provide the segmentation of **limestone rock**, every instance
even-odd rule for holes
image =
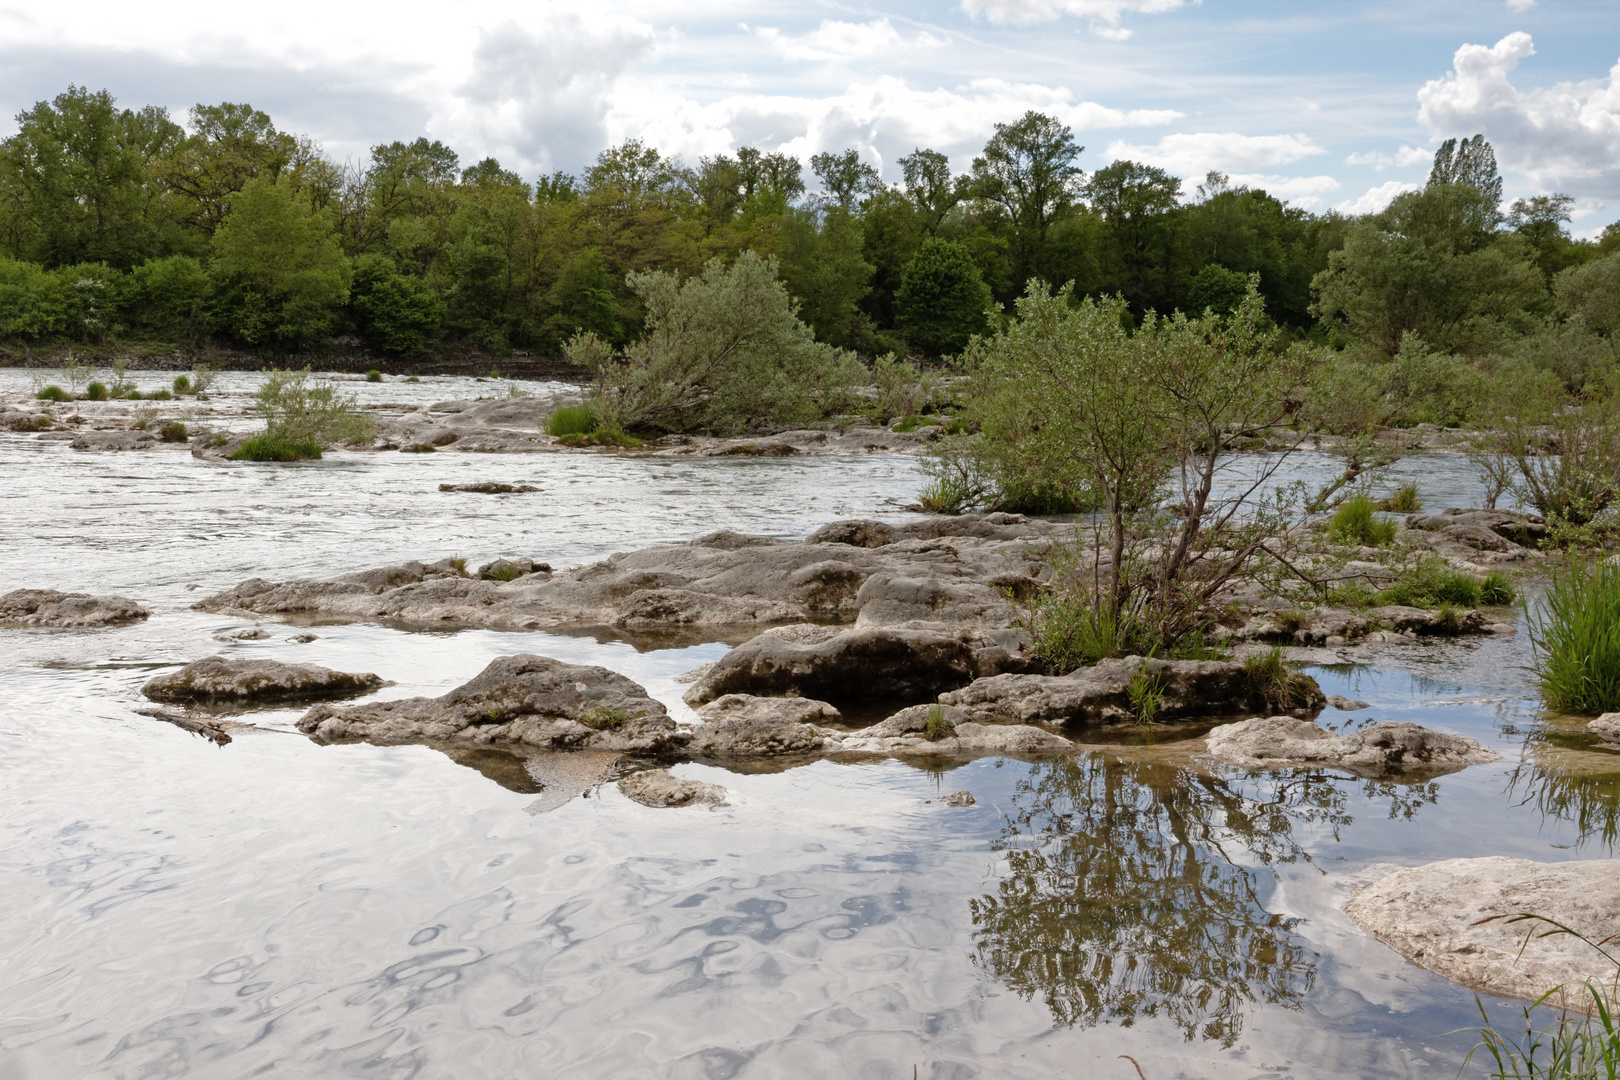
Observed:
[[[1155,718],[1161,720],[1237,714],[1273,707],[1265,697],[1269,688],[1255,679],[1239,661],[1169,661],[1134,657],[1106,660],[1063,676],[1004,674],[980,679],[939,699],[947,705],[963,708],[975,722],[1086,726],[1136,721],[1139,711],[1131,696],[1133,683],[1157,686],[1161,696]],[[1314,679],[1296,672],[1289,681],[1295,713],[1315,716],[1326,701]]]
[[[769,696],[794,695],[835,701],[857,699],[875,700],[926,697],[969,682],[974,672],[973,648],[963,637],[936,631],[883,628],[846,629],[805,624],[770,629],[730,651],[683,696],[694,705],[735,693]]]
[[[528,493],[539,491],[538,487],[526,484],[517,484],[489,481],[469,483],[441,483],[438,490],[442,492],[455,492],[493,494]]]
[[[953,807],[969,807],[975,805],[976,801],[972,793],[964,790],[942,795],[936,801],[943,805]]]
[[[1588,944],[1570,935],[1541,936],[1555,927],[1540,921],[1509,922],[1514,915],[1532,914],[1561,923],[1597,942],[1610,936],[1620,924],[1620,859],[1545,863],[1501,856],[1454,859],[1398,870],[1356,892],[1344,909],[1362,929],[1392,947],[1409,961],[1482,994],[1533,1000],[1561,985],[1568,989],[1552,1003],[1579,1010],[1591,1007],[1582,981],[1590,980],[1613,993],[1616,966]]]
[[[618,785],[622,793],[634,801],[648,807],[665,808],[699,805],[724,806],[727,793],[726,788],[703,782],[675,777],[665,769],[653,769],[634,773],[621,779]]]
[[[254,704],[273,702],[306,701],[363,694],[388,684],[374,673],[351,674],[312,664],[289,664],[263,659],[238,659],[214,656],[195,661],[178,670],[149,680],[141,690],[145,696],[155,701]]]
[[[1341,695],[1331,695],[1326,698],[1326,704],[1340,711],[1357,711],[1370,708],[1370,704],[1364,701],[1347,699]]]
[[[634,681],[602,667],[575,665],[530,653],[497,658],[472,680],[438,698],[414,698],[346,707],[316,706],[298,721],[299,729],[322,741],[361,739],[376,742],[448,741],[485,745],[521,745],[549,749],[587,748],[623,752],[659,753],[682,748],[690,736],[667,717],[666,709]]]
[[[814,725],[840,721],[840,713],[826,702],[794,697],[759,697],[742,694],[728,694],[706,705],[698,713],[705,722],[692,730],[688,751],[697,755],[716,758],[773,756],[812,753],[837,743],[837,734]]]
[[[988,725],[973,722],[965,710],[949,706],[917,705],[901,710],[878,724],[844,736],[837,746],[838,751],[849,753],[873,753],[906,756],[946,756],[1000,753],[1022,756],[1053,757],[1073,749],[1073,742],[1034,726],[1011,724]]]
[[[1620,712],[1605,713],[1588,723],[1587,730],[1608,741],[1620,743]]]
[[[82,432],[69,443],[70,448],[77,450],[106,451],[124,451],[152,449],[157,441],[153,433],[143,430],[125,430],[113,431],[95,430]]]
[[[65,593],[53,590],[19,589],[0,596],[0,626],[55,627],[85,627],[117,624],[147,619],[149,611],[133,600],[116,596],[95,596],[85,593]]]
[[[1449,535],[1469,547],[1480,546],[1480,550],[1503,550],[1483,540],[1477,530],[1484,530],[1516,546],[1536,547],[1546,535],[1546,521],[1537,515],[1494,510],[1448,508],[1438,514],[1413,513],[1405,519],[1406,528]],[[1469,539],[1479,540],[1478,546]]]
[[[1288,716],[1258,717],[1214,728],[1207,737],[1209,754],[1221,760],[1251,768],[1304,764],[1340,766],[1362,774],[1421,773],[1432,775],[1498,759],[1496,752],[1469,738],[1438,732],[1405,721],[1384,721],[1340,737],[1315,723]]]

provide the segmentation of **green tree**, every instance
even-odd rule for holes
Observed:
[[[932,235],[940,228],[947,214],[961,201],[966,185],[952,178],[948,157],[934,150],[920,148],[898,159],[902,172],[905,194],[913,207],[920,227],[925,234]]]
[[[149,260],[131,271],[131,284],[125,304],[124,317],[128,324],[145,332],[168,338],[189,338],[197,335],[206,327],[206,312],[210,291],[210,278],[198,259],[186,255],[175,255],[163,259]]]
[[[624,328],[620,303],[613,288],[614,278],[599,249],[592,247],[574,254],[565,262],[545,298],[546,309],[545,330],[548,340],[560,345],[581,332],[589,332],[606,341],[616,343],[622,340]]]
[[[881,180],[875,169],[860,160],[859,152],[853,148],[838,153],[824,152],[813,155],[811,159],[812,170],[821,181],[824,198],[847,212],[859,202],[882,188]]]
[[[791,293],[800,301],[802,317],[814,330],[819,340],[844,347],[854,347],[857,343],[859,304],[868,291],[874,267],[863,258],[863,230],[859,218],[835,205],[818,214],[809,210],[790,211],[780,220],[781,275]]]
[[[1075,142],[1071,129],[1052,117],[1031,110],[1013,124],[998,124],[982,155],[972,162],[973,195],[998,205],[1016,227],[1043,242],[1051,223],[1072,205],[1083,175],[1075,160],[1084,148]]]
[[[1157,167],[1121,159],[1097,171],[1088,179],[1084,190],[1094,212],[1106,220],[1118,263],[1122,290],[1134,300],[1133,307],[1139,312],[1146,307],[1168,307],[1168,266],[1175,209],[1180,195],[1180,180]]]
[[[1494,214],[1502,199],[1503,183],[1499,175],[1494,150],[1480,133],[1471,138],[1460,140],[1453,138],[1445,140],[1436,152],[1428,181],[1429,185],[1466,185],[1475,189],[1484,199]]]
[[[175,142],[153,168],[162,182],[190,206],[190,225],[205,236],[212,236],[224,219],[231,197],[253,179],[263,177],[273,181],[289,175],[296,187],[301,176],[314,168],[320,156],[314,142],[277,129],[269,116],[247,104],[226,102],[215,106],[196,105],[189,112],[190,133]]]
[[[973,334],[984,334],[989,328],[984,314],[994,300],[969,252],[962,245],[935,237],[924,240],[916,255],[906,267],[895,299],[899,322],[909,341],[926,353],[935,356],[960,352]]]
[[[1211,262],[1202,268],[1193,280],[1188,295],[1188,308],[1195,313],[1209,311],[1219,314],[1229,314],[1241,304],[1247,290],[1248,280],[1246,276]]]
[[[288,349],[312,345],[333,332],[349,294],[350,266],[339,246],[330,216],[313,208],[286,185],[262,177],[249,181],[231,200],[230,210],[214,237],[210,274],[214,283],[210,320],[216,331],[248,344]]]
[[[438,332],[444,318],[445,302],[435,289],[420,279],[400,273],[392,259],[379,254],[363,254],[353,259],[350,303],[360,332],[370,346],[382,352],[398,355],[418,354]]]

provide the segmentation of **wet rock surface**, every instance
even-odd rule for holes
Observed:
[[[120,624],[146,619],[150,613],[145,607],[130,599],[116,596],[95,596],[84,593],[66,593],[54,590],[18,589],[0,596],[0,626],[35,627],[85,627]]]
[[[1603,714],[1587,724],[1587,730],[1610,742],[1620,743],[1620,713],[1613,712]]]
[[[457,484],[453,483],[440,483],[438,490],[442,492],[455,492],[489,494],[531,493],[541,490],[538,486],[526,484],[518,484],[490,481]]]
[[[634,801],[648,807],[667,808],[700,805],[717,806],[726,805],[727,790],[721,786],[674,776],[665,769],[652,769],[634,773],[621,779],[618,785],[621,792]]]
[[[658,754],[683,747],[689,736],[668,717],[666,708],[630,679],[601,667],[575,665],[531,653],[497,658],[472,680],[438,698],[413,698],[345,707],[317,706],[298,720],[299,729],[321,741],[363,740],[382,743],[436,741],[492,745],[512,744],[547,749],[591,749]]]
[[[1545,864],[1506,856],[1449,860],[1398,870],[1356,892],[1344,909],[1361,928],[1416,964],[1482,994],[1534,1000],[1562,985],[1566,991],[1553,997],[1552,1004],[1584,1011],[1591,1006],[1581,982],[1589,980],[1613,994],[1615,965],[1589,944],[1571,935],[1544,935],[1553,926],[1539,921],[1509,921],[1515,915],[1530,913],[1562,924],[1596,942],[1610,936],[1620,924],[1620,859]]]
[[[1160,695],[1154,718],[1160,720],[1236,714],[1274,707],[1267,695],[1276,689],[1255,678],[1242,663],[1231,661],[1169,661],[1135,656],[1106,660],[1063,676],[1003,674],[981,679],[939,698],[944,704],[961,709],[975,722],[1081,727],[1135,722],[1141,713],[1137,696],[1147,687]],[[1307,716],[1316,716],[1326,701],[1316,681],[1296,673],[1290,682],[1290,711]]]
[[[422,625],[524,629],[563,625],[610,626],[632,631],[689,627],[758,626],[805,622],[836,622],[946,632],[959,637],[964,630],[1011,627],[1017,613],[1006,592],[1010,580],[1034,581],[1044,573],[1044,553],[1058,527],[1014,514],[943,518],[896,526],[875,522],[837,522],[800,543],[728,532],[711,533],[686,544],[661,546],[623,554],[564,573],[535,572],[503,583],[470,579],[446,563],[413,562],[325,579],[275,583],[255,578],[197,603],[200,610],[355,620],[391,620]]]
[[[93,430],[81,432],[69,444],[70,449],[94,451],[125,451],[153,449],[159,441],[152,432],[144,430],[102,431]]]
[[[1497,761],[1498,753],[1469,738],[1441,732],[1403,721],[1383,721],[1341,736],[1309,721],[1288,716],[1255,717],[1214,728],[1207,737],[1208,752],[1218,760],[1249,767],[1300,765],[1339,766],[1363,775],[1410,774],[1436,775],[1476,764]]]
[[[348,673],[309,663],[288,664],[266,659],[243,659],[215,656],[196,661],[178,670],[149,680],[141,690],[150,700],[173,703],[199,702],[241,704],[306,701],[353,696],[370,692],[388,684],[374,673]]]
[[[986,724],[974,722],[965,710],[947,706],[917,705],[901,710],[878,724],[844,736],[835,744],[838,752],[879,754],[901,756],[968,756],[982,754],[1046,757],[1059,755],[1073,749],[1074,743],[1039,727],[1017,724]]]

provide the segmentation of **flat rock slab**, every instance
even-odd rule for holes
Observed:
[[[974,722],[965,710],[941,705],[918,705],[901,710],[878,724],[843,736],[830,746],[839,752],[901,756],[973,756],[985,754],[1004,754],[1022,757],[1055,757],[1075,748],[1071,741],[1039,727],[1014,724],[983,724]]]
[[[21,589],[0,596],[0,626],[55,627],[85,627],[118,624],[146,619],[150,613],[145,607],[130,599],[116,596],[95,596],[85,593],[65,593],[53,590]]]
[[[143,686],[142,693],[151,700],[174,703],[201,702],[247,704],[309,701],[353,696],[370,692],[389,684],[377,675],[369,673],[346,673],[310,663],[289,664],[263,659],[241,659],[212,656],[189,664],[177,671],[153,678]]]
[[[1499,759],[1496,752],[1472,739],[1432,730],[1404,721],[1383,721],[1342,736],[1306,720],[1288,716],[1258,717],[1214,728],[1207,737],[1208,753],[1220,760],[1250,768],[1296,765],[1325,765],[1342,767],[1362,775],[1417,774],[1432,776]]]
[[[153,449],[158,443],[153,433],[143,430],[122,430],[120,431],[86,431],[81,433],[70,442],[69,447],[76,450],[107,451],[124,451]]]
[[[1143,687],[1155,687],[1160,697],[1154,719],[1165,720],[1238,714],[1265,709],[1279,711],[1278,704],[1292,705],[1286,710],[1315,717],[1326,701],[1315,679],[1295,673],[1288,684],[1289,703],[1274,701],[1279,689],[1259,679],[1240,661],[1169,661],[1136,656],[1106,660],[1063,676],[1004,674],[978,679],[963,688],[940,696],[940,702],[963,709],[974,722],[1081,727],[1136,722],[1140,716],[1139,704],[1132,695]]]
[[[442,697],[368,703],[349,707],[317,706],[298,721],[299,729],[321,741],[362,740],[385,743],[435,741],[558,749],[590,749],[651,753],[666,752],[684,746],[688,735],[668,717],[665,707],[629,678],[601,667],[571,664],[530,653],[494,659],[478,676]]]
[[[1596,942],[1620,929],[1620,860],[1543,863],[1505,857],[1448,860],[1399,870],[1355,892],[1345,911],[1363,929],[1414,963],[1480,993],[1533,1001],[1560,986],[1567,988],[1552,1003],[1574,1009],[1587,1009],[1591,1002],[1580,983],[1590,980],[1613,994],[1617,966],[1588,944],[1571,935],[1541,936],[1556,927],[1535,920],[1509,922],[1513,915],[1532,914],[1561,923]]]
[[[699,805],[718,806],[726,804],[727,790],[721,786],[674,776],[666,770],[654,769],[634,773],[620,780],[618,786],[623,794],[642,805],[657,808],[669,808]]]

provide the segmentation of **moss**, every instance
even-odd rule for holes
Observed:
[[[605,706],[594,706],[581,715],[579,722],[585,726],[597,730],[617,730],[638,717],[623,709]]]

